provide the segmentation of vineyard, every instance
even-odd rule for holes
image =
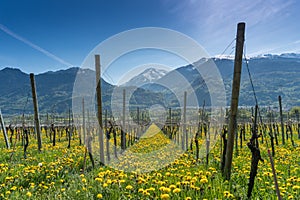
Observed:
[[[0,174],[1,179],[0,190],[1,199],[127,199],[246,199],[251,165],[251,152],[247,146],[247,142],[251,139],[251,124],[240,124],[238,130],[239,138],[234,154],[232,170],[232,176],[230,181],[224,180],[220,169],[222,158],[222,140],[218,139],[216,144],[209,153],[207,164],[205,157],[196,159],[196,144],[194,140],[187,151],[166,167],[146,173],[141,173],[137,171],[126,172],[122,170],[118,170],[108,166],[93,165],[83,145],[79,145],[80,141],[78,136],[81,129],[74,130],[69,147],[68,130],[64,128],[55,128],[58,133],[55,145],[48,130],[42,129],[43,148],[38,152],[36,137],[33,130],[29,130],[27,150],[24,150],[24,139],[22,130],[19,128],[7,130],[13,148],[6,149],[2,133],[1,141]],[[260,125],[257,132],[273,133],[278,138],[274,145],[274,160],[280,193],[283,199],[300,199],[300,160],[298,155],[300,148],[299,127],[297,123],[289,125],[286,132],[287,140],[285,145],[281,145],[281,138],[279,134],[281,130],[278,123],[265,124],[266,129],[262,130],[264,126]],[[263,162],[259,162],[258,172],[252,194],[254,199],[277,199],[271,166],[268,153],[271,149],[271,139],[264,134],[265,138],[261,137],[258,142],[260,147]],[[170,142],[163,132],[152,134],[158,128],[154,123],[145,128],[145,134],[150,134],[149,138],[141,138],[137,145],[128,146],[129,150],[135,152],[146,152],[162,148]],[[204,127],[196,139],[201,145],[205,140],[205,130]],[[116,130],[117,146],[120,146],[120,131]],[[111,146],[115,145],[112,137],[109,141]],[[130,157],[129,162],[135,159]],[[126,139],[130,140],[129,134]],[[177,152],[167,152],[175,154]],[[169,157],[173,155],[163,155]]]

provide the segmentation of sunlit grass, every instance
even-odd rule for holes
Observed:
[[[248,181],[251,163],[251,154],[244,141],[243,148],[239,150],[239,155],[234,156],[231,181],[224,181],[220,171],[220,147],[218,142],[211,152],[208,167],[203,160],[196,161],[194,152],[188,151],[179,156],[165,167],[146,173],[135,171],[127,172],[123,170],[117,170],[108,166],[101,167],[98,165],[93,171],[88,156],[84,173],[82,173],[84,162],[85,150],[84,146],[78,146],[79,142],[77,136],[71,142],[71,148],[67,148],[68,142],[65,136],[60,139],[53,148],[49,138],[43,134],[43,150],[39,153],[34,135],[30,135],[30,142],[26,160],[23,156],[22,140],[17,141],[15,149],[6,150],[2,133],[0,133],[0,199],[129,199],[246,199]],[[275,163],[280,191],[283,199],[300,199],[300,160],[299,156],[300,148],[300,141],[294,137],[296,147],[292,146],[289,140],[286,145],[275,146]],[[268,156],[266,143],[260,145],[262,155],[265,162],[260,162],[252,196],[256,199],[277,199],[273,181],[273,176]],[[153,125],[146,134],[141,138],[139,143],[130,146],[128,151],[134,153],[146,153],[160,151],[171,143],[164,134]],[[165,159],[176,153],[172,151],[165,151],[161,158]],[[134,157],[128,158],[124,157],[123,162],[136,162]],[[251,133],[246,133],[248,139]]]

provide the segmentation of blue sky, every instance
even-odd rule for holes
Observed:
[[[300,12],[300,2],[296,0],[192,0],[154,0],[150,1],[142,0],[119,1],[85,0],[29,0],[25,1],[11,0],[0,0],[0,69],[8,66],[19,68],[25,72],[41,73],[50,70],[66,69],[71,66],[80,66],[87,55],[94,47],[106,39],[120,32],[135,28],[146,27],[162,27],[178,31],[185,34],[194,39],[205,48],[209,55],[214,56],[222,53],[228,44],[234,39],[236,32],[236,24],[241,21],[246,21],[246,43],[247,55],[254,56],[258,54],[290,52],[300,53]],[[175,61],[166,64],[175,66],[181,65]],[[224,53],[230,54],[231,49]]]

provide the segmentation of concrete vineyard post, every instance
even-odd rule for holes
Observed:
[[[282,140],[282,144],[284,145],[285,144],[284,129],[283,116],[282,109],[282,105],[281,96],[278,96],[279,105],[280,111],[280,118],[281,126]]]

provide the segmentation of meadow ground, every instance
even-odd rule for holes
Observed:
[[[98,163],[93,170],[90,161],[87,156],[84,173],[82,169],[84,164],[85,146],[79,146],[78,137],[74,137],[71,143],[71,148],[67,148],[68,144],[67,137],[61,137],[54,147],[43,131],[43,146],[42,151],[38,152],[37,143],[33,135],[31,135],[26,160],[23,156],[22,142],[13,138],[12,149],[6,149],[2,132],[0,138],[0,199],[128,199],[242,199],[246,199],[251,162],[251,153],[245,141],[242,148],[234,155],[231,181],[224,181],[220,169],[220,142],[216,143],[210,153],[208,166],[205,163],[205,159],[196,160],[194,151],[188,151],[166,167],[148,173],[126,172],[106,166],[101,167]],[[295,147],[289,141],[284,145],[275,146],[275,155],[274,159],[280,191],[283,199],[300,199],[300,139],[295,139]],[[259,163],[258,172],[252,194],[252,199],[277,199],[270,162],[267,152],[266,141],[260,145],[261,152],[264,162]],[[156,140],[141,139],[137,146],[132,146],[132,151],[139,152],[151,151],[151,149],[156,149],[168,143],[159,133]],[[250,133],[247,133],[247,138],[250,139]]]

